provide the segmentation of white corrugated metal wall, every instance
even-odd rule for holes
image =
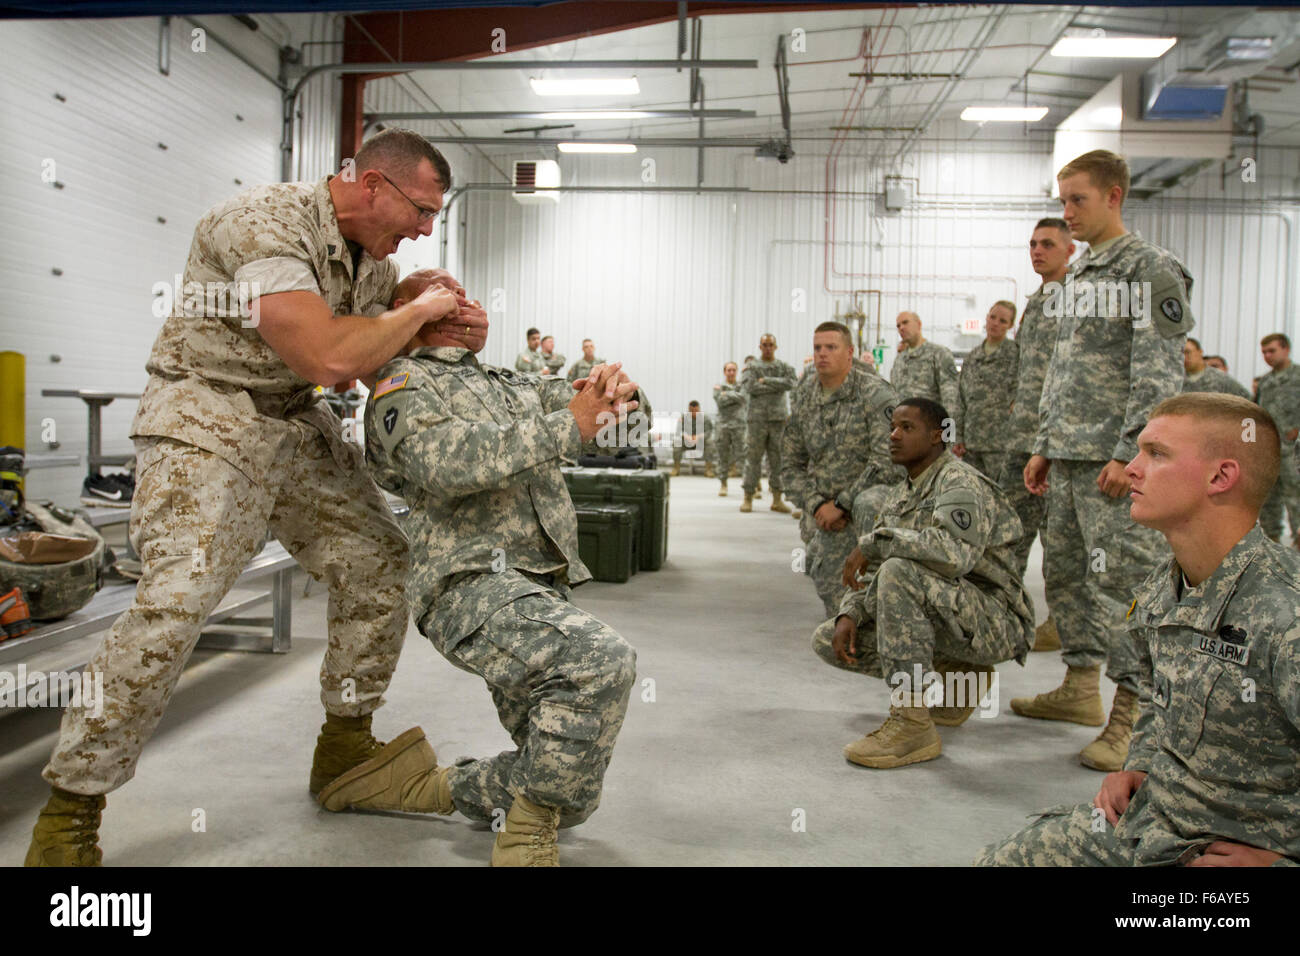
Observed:
[[[202,53],[191,51],[189,23],[172,20],[170,76],[158,72],[158,18],[87,21],[10,21],[0,33],[5,95],[0,118],[0,205],[6,210],[6,227],[0,235],[0,284],[11,293],[3,311],[1,347],[27,355],[27,441],[29,454],[48,451],[41,441],[43,419],[54,419],[60,454],[86,452],[86,408],[80,400],[41,397],[42,388],[89,388],[139,393],[146,383],[145,361],[161,320],[152,313],[154,283],[168,282],[183,269],[195,222],[208,207],[244,187],[279,180],[280,96],[275,86],[212,41]],[[28,483],[29,495],[75,502],[85,472],[76,466],[33,470]],[[135,401],[118,399],[103,412],[104,453],[125,454],[133,450],[127,436]],[[62,189],[41,179],[48,160]]]
[[[803,154],[785,166],[733,151],[708,152],[706,185],[749,186],[748,193],[576,193],[564,195],[558,206],[524,207],[502,192],[474,192],[464,200],[469,211],[463,273],[474,295],[503,290],[507,309],[496,316],[485,358],[510,363],[529,324],[556,334],[560,350],[573,357],[583,336],[593,337],[602,356],[623,360],[652,397],[658,414],[681,410],[689,398],[708,395],[724,361],[753,353],[764,330],[777,334],[781,357],[797,366],[810,349],[812,327],[848,304],[852,289],[878,289],[888,364],[892,361],[893,317],[905,307],[921,313],[928,337],[960,350],[978,343],[980,336],[960,335],[963,319],[981,317],[996,298],[1022,299],[1039,281],[1029,267],[1026,242],[1035,220],[1060,209],[1045,193],[1053,172],[1047,142],[953,143],[955,129],[939,123],[933,141],[923,141],[902,165],[915,196],[902,213],[886,212],[877,197],[885,177],[862,158],[841,157],[836,168],[835,246],[830,275],[826,275],[826,157]],[[1297,168],[1293,150],[1260,150],[1257,184],[1242,184],[1234,173],[1221,186],[1218,166],[1156,200],[1130,204],[1128,226],[1179,254],[1196,278],[1192,301],[1204,347],[1224,355],[1245,382],[1262,367],[1256,342],[1266,331],[1294,331],[1299,267],[1294,239]],[[643,159],[655,159],[656,186],[694,186],[695,152],[666,149],[655,156],[561,156],[565,185],[639,186]],[[863,298],[873,323],[877,313],[874,295]],[[1256,196],[1293,196],[1290,202],[1261,202]],[[508,158],[542,158],[542,149]]]

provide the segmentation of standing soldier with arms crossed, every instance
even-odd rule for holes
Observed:
[[[1297,473],[1297,439],[1300,435],[1300,370],[1290,360],[1290,340],[1282,333],[1273,333],[1261,339],[1261,352],[1271,370],[1259,379],[1258,402],[1276,420],[1281,436],[1281,462],[1279,479],[1261,513],[1261,523],[1266,534],[1274,540],[1282,540],[1282,512],[1285,507],[1290,525],[1293,545],[1300,549],[1300,477]]]
[[[727,362],[723,367],[725,382],[714,386],[714,396],[718,411],[715,428],[718,469],[721,485],[718,496],[727,496],[727,482],[736,466],[745,460],[745,431],[748,400],[742,386],[737,381],[738,370],[735,362]]]
[[[791,510],[782,500],[782,446],[789,410],[786,393],[796,385],[797,375],[790,365],[775,358],[777,343],[774,335],[767,333],[760,338],[760,358],[747,367],[744,374],[743,387],[749,401],[747,412],[747,460],[743,486],[744,499],[739,511],[746,513],[752,512],[752,499],[760,483],[762,461],[765,453],[768,459],[770,484],[773,498],[770,510],[789,514]]]
[[[1060,687],[1031,698],[1012,699],[1011,707],[1018,715],[1098,726],[1104,722],[1099,686],[1102,664],[1118,686],[1105,731],[1079,754],[1083,765],[1110,772],[1123,767],[1135,718],[1140,665],[1123,623],[1135,590],[1168,551],[1158,532],[1137,525],[1129,515],[1125,466],[1137,453],[1136,439],[1155,405],[1182,390],[1182,344],[1193,323],[1187,299],[1192,279],[1174,256],[1126,231],[1121,206],[1129,188],[1128,164],[1118,155],[1098,149],[1073,160],[1057,174],[1065,217],[1074,238],[1089,243],[1089,250],[1071,269],[1072,284],[1049,288],[1043,311],[1061,311],[1056,345],[1044,386],[1039,434],[1023,476],[1028,491],[1049,495],[1044,548],[1047,597],[1060,633],[1067,673]],[[1077,298],[1066,308],[1065,295]]]
[[[1010,481],[1004,488],[1021,521],[1024,535],[1016,549],[1024,573],[1033,541],[1042,526],[1047,504],[1045,497],[1031,494],[1024,485],[1023,472],[1032,454],[1040,422],[1040,405],[1044,381],[1055,345],[1058,323],[1056,309],[1049,315],[1044,312],[1048,283],[1063,283],[1075,247],[1067,222],[1058,218],[1043,218],[1035,225],[1029,244],[1032,268],[1042,279],[1041,287],[1028,297],[1016,337],[1019,353],[1019,366],[1009,431],[1009,444],[1014,450],[1007,463]],[[1034,651],[1058,650],[1061,645],[1049,604],[1049,617],[1036,629]]]

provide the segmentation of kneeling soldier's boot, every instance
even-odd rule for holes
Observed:
[[[891,707],[890,715],[879,729],[844,748],[844,755],[850,762],[863,766],[880,769],[894,768],[934,759],[940,756],[942,750],[940,737],[926,707]]]
[[[521,796],[516,796],[493,846],[491,864],[495,867],[548,867],[559,866],[557,838],[560,813],[557,809],[538,805]]]
[[[791,513],[791,508],[783,502],[781,491],[773,491],[773,498],[770,510],[787,514]]]
[[[712,478],[716,477],[716,472],[714,467],[712,463],[706,463],[705,478]]]
[[[1116,772],[1122,770],[1128,753],[1132,732],[1138,709],[1138,699],[1135,693],[1121,686],[1117,687],[1107,725],[1100,735],[1079,754],[1080,760],[1084,766],[1106,772]]]
[[[929,711],[934,724],[942,726],[959,726],[967,721],[979,703],[979,697],[971,698],[972,693],[978,695],[980,691],[978,680],[980,674],[990,674],[989,687],[996,669],[992,666],[935,658],[934,669],[941,675],[945,696],[943,705],[930,707]],[[957,694],[965,697],[957,707],[958,701],[949,699],[946,691],[950,685]],[[975,686],[973,692],[966,675],[975,675]],[[959,675],[958,679],[950,682],[947,677],[950,673]]]
[[[1035,629],[1035,639],[1032,650],[1038,652],[1060,650],[1061,644],[1058,631],[1053,617],[1049,615],[1047,619]]]
[[[102,852],[97,842],[98,830],[106,800],[103,795],[90,796],[72,793],[55,787],[49,800],[40,813],[24,863],[28,867],[102,866]]]
[[[378,755],[343,774],[321,791],[317,801],[327,810],[365,809],[448,815],[455,810],[448,779],[451,767],[438,768],[435,753],[421,729],[417,727],[404,732],[380,750]]]
[[[384,745],[371,735],[372,714],[359,717],[341,717],[327,712],[325,722],[321,728],[314,754],[309,785],[310,792],[314,797],[330,782],[352,768],[375,756]]]
[[[717,496],[723,497],[727,496],[728,492],[727,479],[724,477],[721,481],[720,488]]]
[[[752,505],[753,495],[749,493],[745,493],[743,502],[739,510],[743,513],[748,513],[752,512]]]
[[[1088,726],[1100,726],[1104,721],[1099,689],[1100,667],[1096,666],[1088,668],[1068,667],[1063,683],[1056,689],[1028,698],[1014,698],[1010,705],[1013,711],[1019,715],[1034,718],[1069,721]]]

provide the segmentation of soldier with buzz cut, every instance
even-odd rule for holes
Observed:
[[[773,498],[770,510],[788,514],[792,510],[782,501],[782,449],[789,409],[786,393],[796,386],[797,374],[789,364],[775,358],[777,346],[775,336],[766,332],[760,339],[760,358],[747,365],[743,377],[743,386],[748,399],[747,416],[747,460],[743,484],[744,498],[739,511],[747,513],[752,512],[752,500],[760,484],[762,463],[765,453],[768,461],[770,484]]]
[[[635,652],[615,631],[569,601],[571,588],[591,579],[578,554],[576,515],[559,466],[606,422],[636,407],[636,387],[616,365],[596,366],[588,378],[575,383],[479,364],[473,354],[436,331],[415,336],[407,353],[384,366],[366,408],[367,459],[379,485],[401,496],[411,506],[406,528],[414,558],[407,584],[407,599],[419,629],[451,664],[483,679],[517,750],[442,767],[420,728],[412,729],[322,790],[318,800],[328,811],[359,809],[462,815],[493,825],[505,814],[490,855],[494,866],[558,866],[557,827],[582,822],[596,807],[635,677]]]
[[[573,363],[566,376],[567,380],[571,382],[581,378],[587,378],[595,365],[605,364],[605,360],[596,356],[593,340],[585,338],[582,343],[582,358]]]
[[[529,328],[526,333],[527,348],[518,355],[515,362],[516,371],[542,374],[546,368],[546,362],[540,350],[541,334],[537,328]]]
[[[909,398],[894,406],[889,440],[891,460],[906,469],[907,478],[885,499],[869,530],[862,533],[843,570],[847,592],[834,618],[823,623],[813,635],[813,650],[828,664],[886,680],[892,688],[890,714],[880,728],[844,748],[845,759],[864,767],[888,769],[937,758],[943,750],[935,725],[956,726],[968,719],[979,699],[979,680],[996,679],[994,665],[1013,659],[1023,664],[1032,638],[1034,610],[1018,574],[1013,546],[1020,534],[1019,520],[996,486],[985,476],[947,451],[943,437],[948,411],[926,398]],[[925,684],[927,674],[937,675],[944,686],[932,704],[935,688]],[[967,690],[965,698],[946,696],[948,686]]]
[[[1067,721],[1106,728],[1078,757],[1093,770],[1116,771],[1124,764],[1135,716],[1140,666],[1123,624],[1134,590],[1168,551],[1159,534],[1135,523],[1128,513],[1126,464],[1137,454],[1136,439],[1155,404],[1182,391],[1182,346],[1193,321],[1188,302],[1192,279],[1174,255],[1125,231],[1121,206],[1130,186],[1127,162],[1116,154],[1099,149],[1074,159],[1058,172],[1064,217],[1074,238],[1089,243],[1088,252],[1074,263],[1064,282],[1045,286],[1044,312],[1059,316],[1057,337],[1040,404],[1041,423],[1023,479],[1029,492],[1048,495],[1047,519],[1043,535],[1046,596],[1060,636],[1067,671],[1061,686],[1033,697],[1012,699],[1012,711],[1026,717]],[[1100,680],[1102,664],[1117,686],[1108,721],[1101,706]]]
[[[555,351],[555,341],[553,336],[547,335],[540,340],[539,350],[544,364],[544,369],[540,374],[558,376],[566,363],[565,355]]]
[[[1279,480],[1261,511],[1261,523],[1265,533],[1274,540],[1281,540],[1284,508],[1290,524],[1293,545],[1300,549],[1300,475],[1297,471],[1300,461],[1297,449],[1300,432],[1300,370],[1290,359],[1290,345],[1288,337],[1281,333],[1272,333],[1261,339],[1261,352],[1271,371],[1258,379],[1258,403],[1274,417],[1281,434],[1281,463]]]
[[[870,527],[881,504],[903,475],[889,457],[889,435],[896,398],[893,389],[877,376],[857,369],[853,363],[853,344],[849,328],[830,320],[817,326],[813,338],[815,376],[797,391],[785,437],[782,479],[793,503],[809,517],[800,528],[810,533],[807,552],[808,570],[828,617],[834,614],[845,591],[842,575],[844,563],[856,544],[855,523]]]
[[[371,137],[356,154],[352,175],[255,187],[213,207],[197,223],[185,270],[185,287],[224,284],[234,304],[249,290],[251,316],[206,302],[176,302],[155,341],[146,369],[150,376],[133,424],[138,476],[132,511],[131,540],[143,568],[131,607],[120,616],[86,667],[103,677],[103,714],[92,712],[87,701],[67,708],[45,777],[53,791],[37,822],[26,863],[39,866],[98,865],[103,857],[96,839],[106,795],[130,781],[208,618],[272,531],[290,554],[329,590],[328,645],[320,675],[320,699],[326,715],[312,760],[309,788],[314,792],[381,749],[370,728],[397,663],[408,623],[402,585],[408,563],[408,545],[383,496],[315,386],[372,375],[426,324],[473,350],[485,343],[487,316],[453,282],[388,308],[397,283],[396,251],[401,240],[429,234],[452,178],[443,155],[412,130],[390,129]]]
[[[715,428],[717,473],[721,483],[718,496],[727,496],[727,482],[736,466],[745,461],[745,435],[748,398],[737,379],[738,369],[735,362],[728,362],[723,366],[724,382],[714,386],[714,399],[718,409]]]
[[[693,472],[694,462],[702,460],[706,465],[705,477],[714,478],[714,426],[712,420],[700,411],[700,402],[693,400],[688,403],[688,413],[678,416],[674,431],[672,477],[679,476],[683,458],[689,452],[688,461]]]
[[[1047,297],[1046,289],[1059,283],[1065,278],[1075,247],[1068,225],[1063,219],[1047,217],[1036,222],[1029,241],[1031,267],[1043,282],[1039,288],[1028,296],[1015,339],[1018,348],[1019,362],[1008,432],[1008,446],[1014,450],[1007,456],[1005,480],[1000,483],[1020,518],[1024,534],[1017,548],[1023,575],[1034,540],[1039,534],[1046,511],[1046,498],[1030,493],[1024,484],[1023,472],[1032,454],[1040,422],[1039,413],[1044,380],[1055,346],[1058,316],[1044,313],[1043,304]],[[1034,651],[1052,651],[1060,648],[1059,636],[1049,608],[1049,616],[1036,630]]]
[[[1185,376],[1183,392],[1214,392],[1233,395],[1250,400],[1252,395],[1242,385],[1226,373],[1208,364],[1198,341],[1189,336],[1184,343],[1183,351]]]
[[[1127,467],[1133,519],[1163,535],[1171,552],[1136,591],[1125,621],[1139,664],[1140,711],[1124,766],[1106,777],[1091,804],[1052,806],[1014,835],[983,850],[976,864],[1012,866],[1129,866],[1138,865],[1239,866],[1300,865],[1300,611],[1300,554],[1268,539],[1257,525],[1260,509],[1279,472],[1279,428],[1265,410],[1238,396],[1189,392],[1159,403],[1138,437],[1139,452]]]
[[[946,348],[923,338],[921,320],[915,312],[903,311],[896,317],[896,325],[900,337],[899,350],[890,373],[890,382],[899,398],[924,397],[936,402],[951,410],[957,409],[960,402],[958,391],[958,373],[952,353]]]

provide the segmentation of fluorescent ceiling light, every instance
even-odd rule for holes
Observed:
[[[540,119],[555,120],[607,120],[640,119],[649,118],[650,114],[644,111],[630,110],[612,110],[610,111],[580,111],[558,112],[546,112],[538,114]]]
[[[984,107],[968,106],[961,112],[960,119],[971,122],[1038,122],[1049,112],[1047,107]]]
[[[1077,36],[1061,38],[1050,51],[1053,56],[1062,57],[1141,58],[1158,58],[1175,45],[1176,37],[1109,36]]]
[[[635,95],[640,93],[638,79],[634,76],[629,78],[570,78],[548,79],[530,78],[530,83],[534,92],[539,95],[547,96],[564,95]]]
[[[637,152],[637,148],[634,144],[620,143],[574,142],[562,142],[557,144],[558,151],[566,153],[594,153],[617,154],[629,154]]]

